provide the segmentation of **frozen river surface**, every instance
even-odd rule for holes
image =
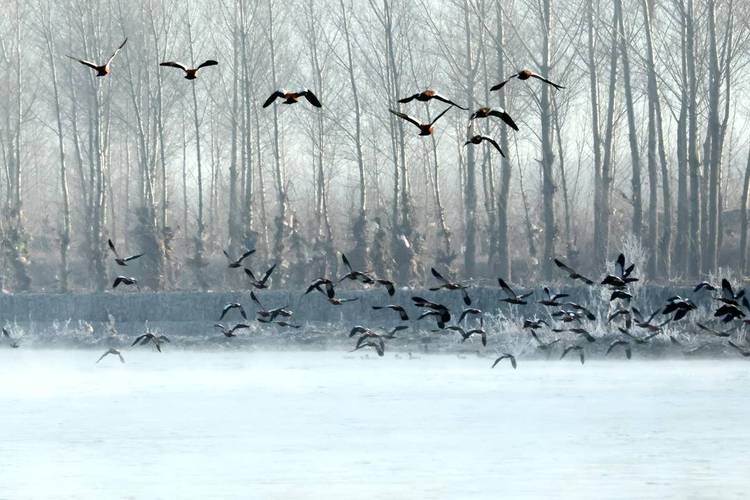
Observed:
[[[99,352],[14,350],[0,350],[0,499],[52,498],[355,499],[589,498],[718,499],[746,498],[750,443],[750,364],[738,361],[631,362],[521,361],[516,371],[503,363],[491,371],[491,360],[437,355],[408,360],[389,354],[381,360],[343,353],[257,352],[127,351],[125,364],[110,356],[95,366]]]

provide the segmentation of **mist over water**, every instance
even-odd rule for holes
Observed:
[[[738,427],[750,410],[748,366],[741,362],[588,362],[584,368],[575,359],[555,363],[521,362],[517,371],[504,364],[490,370],[490,360],[449,355],[424,356],[414,359],[332,352],[175,352],[160,354],[147,350],[125,352],[125,365],[112,356],[95,365],[98,353],[87,351],[0,351],[0,400],[1,498],[356,498],[379,499],[402,497],[442,499],[469,498],[580,498],[727,499],[744,497],[745,469],[742,458],[750,440]]]

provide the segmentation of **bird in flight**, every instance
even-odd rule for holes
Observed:
[[[138,345],[145,345],[151,343],[155,346],[158,352],[162,352],[161,349],[161,344],[165,342],[170,343],[169,339],[163,335],[156,335],[152,333],[147,333],[137,337],[131,345],[131,347]]]
[[[121,362],[121,363],[125,363],[125,361],[120,351],[114,348],[110,348],[100,356],[96,362],[97,363],[99,363],[102,359],[108,355],[114,355],[118,356]]]
[[[117,276],[114,281],[112,287],[113,289],[117,288],[120,284],[127,285],[134,285],[138,288],[138,280],[132,277],[122,276]]]
[[[167,67],[172,67],[180,69],[185,72],[184,78],[189,80],[193,80],[197,78],[197,74],[200,69],[205,67],[214,66],[220,64],[214,60],[207,60],[194,68],[190,68],[181,63],[169,61],[160,63],[160,66]]]
[[[249,325],[243,323],[239,323],[230,328],[220,323],[216,323],[214,326],[215,328],[219,328],[225,337],[236,337],[236,331],[240,329],[245,329],[249,328]]]
[[[506,157],[503,151],[498,144],[493,138],[479,134],[477,134],[469,138],[464,144],[464,146],[468,146],[469,144],[478,145],[483,142],[487,142],[493,146],[500,153],[502,157]]]
[[[276,90],[263,104],[262,107],[265,108],[271,105],[276,99],[280,98],[285,99],[282,104],[294,104],[300,101],[298,100],[303,97],[314,106],[321,109],[322,105],[314,93],[307,89],[305,89],[295,92],[288,91],[284,89]]]
[[[568,277],[572,280],[579,280],[588,285],[594,285],[594,281],[580,274],[575,270],[567,265],[559,259],[555,258],[554,262],[557,267],[568,273]]]
[[[414,100],[422,102],[427,102],[434,99],[458,108],[463,110],[467,110],[468,108],[463,107],[448,99],[442,96],[436,91],[432,89],[426,89],[425,91],[418,93],[412,95],[398,100],[399,103],[408,103]]]
[[[507,353],[504,353],[496,359],[493,364],[492,367],[493,368],[504,359],[509,359],[510,363],[515,370],[517,367],[517,362],[515,357],[511,354]]]
[[[142,253],[124,258],[121,258],[112,240],[108,238],[108,245],[115,257],[115,261],[118,265],[123,266],[127,266],[127,262],[137,259],[143,255]]]
[[[87,60],[79,59],[69,55],[67,56],[71,59],[75,60],[84,65],[96,71],[96,77],[102,77],[108,75],[111,71],[111,63],[115,57],[124,46],[127,42],[127,37],[122,43],[107,60],[103,65],[98,65],[95,63]]]
[[[448,107],[434,118],[431,122],[427,123],[421,123],[415,119],[404,113],[399,112],[389,109],[390,112],[396,116],[413,124],[418,127],[420,131],[418,135],[423,136],[427,136],[431,135],[434,131],[434,124],[451,108]]]
[[[496,91],[500,89],[506,85],[509,81],[515,78],[523,81],[528,79],[533,78],[540,80],[545,83],[554,87],[559,90],[566,88],[547,79],[528,69],[522,69],[522,70],[490,88],[490,91]]]
[[[503,122],[513,129],[517,131],[519,130],[518,127],[507,111],[502,108],[481,107],[474,112],[470,117],[470,120],[481,118],[485,118],[494,117],[500,118]]]
[[[224,255],[225,255],[229,262],[228,268],[238,268],[242,266],[242,261],[246,258],[255,253],[255,249],[251,249],[246,251],[236,260],[231,257],[226,250],[223,250]]]

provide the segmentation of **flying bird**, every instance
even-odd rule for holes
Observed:
[[[533,294],[533,291],[521,295],[517,295],[515,291],[501,278],[498,278],[498,283],[499,285],[507,295],[507,297],[499,300],[510,304],[521,305],[525,305],[529,303],[523,299],[525,299]]]
[[[100,356],[96,362],[97,363],[99,363],[102,359],[108,355],[114,355],[118,356],[121,362],[121,363],[125,363],[125,361],[120,351],[114,348],[110,348]]]
[[[555,258],[554,262],[557,267],[568,273],[569,279],[574,280],[579,280],[588,285],[593,285],[594,283],[592,280],[580,274],[575,270],[567,265],[559,259]]]
[[[266,272],[261,279],[257,279],[251,269],[247,268],[243,268],[245,272],[251,281],[251,285],[257,289],[264,289],[268,288],[268,280],[278,264],[274,263]]]
[[[231,257],[225,249],[223,252],[229,262],[228,267],[231,268],[238,268],[242,266],[242,261],[251,255],[255,253],[256,249],[252,249],[246,251],[236,260]]]
[[[304,97],[309,103],[316,107],[321,108],[322,106],[319,100],[313,92],[307,89],[304,89],[296,92],[288,91],[284,89],[276,90],[263,104],[262,107],[265,108],[271,105],[278,98],[284,99],[283,104],[294,104],[298,102],[300,98]]]
[[[112,240],[108,238],[108,245],[115,257],[115,261],[118,265],[123,266],[127,266],[127,262],[137,259],[143,255],[142,253],[124,258],[121,258]]]
[[[9,341],[9,346],[12,348],[19,348],[20,344],[12,337],[8,329],[4,328],[2,328],[2,333],[5,338]]]
[[[502,108],[481,107],[474,112],[470,117],[470,121],[479,118],[483,118],[496,117],[501,119],[502,121],[513,129],[517,131],[519,130],[518,127],[507,111]]]
[[[418,127],[420,131],[419,134],[421,136],[428,136],[432,134],[434,130],[434,125],[445,113],[452,108],[448,107],[434,118],[431,122],[427,123],[421,123],[415,119],[404,113],[399,112],[389,109],[390,112],[398,117],[407,121],[413,124]]]
[[[511,354],[507,353],[503,353],[501,356],[496,359],[491,367],[491,368],[495,368],[496,365],[501,361],[505,359],[509,359],[510,363],[515,370],[517,367],[517,362],[515,357]]]
[[[375,282],[376,283],[385,287],[389,296],[391,296],[395,295],[395,286],[394,282],[389,280],[383,279],[376,279]]]
[[[503,151],[497,142],[493,138],[484,135],[478,134],[479,135],[474,135],[467,140],[464,144],[464,146],[471,144],[478,145],[485,141],[492,145],[501,155],[501,156],[506,157]]]
[[[200,69],[205,67],[214,66],[220,64],[214,60],[207,60],[194,68],[190,68],[183,64],[178,62],[173,62],[169,61],[160,63],[160,66],[177,68],[182,70],[185,74],[184,78],[189,80],[193,80],[197,78],[197,74]]]
[[[407,103],[416,100],[422,102],[427,102],[434,99],[458,108],[463,110],[467,110],[468,108],[459,105],[449,99],[442,96],[436,91],[432,89],[426,89],[425,91],[418,93],[412,95],[398,100],[399,103]]]
[[[528,69],[522,69],[522,70],[490,88],[490,91],[496,91],[500,89],[505,85],[511,80],[515,78],[522,80],[527,80],[530,78],[535,78],[545,83],[554,87],[559,90],[565,89],[565,87],[555,83],[539,75]]]
[[[117,276],[114,281],[112,288],[115,289],[121,284],[131,286],[129,285],[134,285],[137,287],[138,280],[132,277],[122,276]]]
[[[338,280],[339,282],[343,281],[347,279],[354,281],[358,281],[364,284],[372,284],[376,282],[370,275],[365,272],[353,270],[352,266],[346,256],[342,253],[341,255],[342,261],[348,270],[348,273]]]
[[[230,328],[220,323],[214,325],[215,328],[219,328],[225,337],[236,337],[236,331],[240,329],[248,329],[249,325],[243,323],[239,323]]]
[[[69,55],[67,57],[76,61],[96,71],[96,77],[102,77],[108,75],[111,71],[111,63],[115,57],[124,46],[127,42],[127,37],[122,43],[107,60],[103,65],[97,65],[97,64],[87,60],[79,59]]]
[[[392,304],[383,306],[372,306],[372,310],[378,310],[389,309],[394,311],[398,313],[401,320],[404,321],[408,321],[409,317],[406,311],[403,306]]]
[[[563,351],[561,356],[560,359],[563,359],[569,352],[574,351],[578,351],[581,364],[583,365],[585,361],[584,350],[583,346],[577,345],[573,345],[566,347]]]
[[[239,303],[230,303],[223,306],[221,317],[220,315],[219,321],[221,321],[230,310],[234,309],[238,310],[243,319],[248,319],[244,307]]]
[[[165,342],[170,343],[169,339],[163,335],[156,335],[152,333],[146,333],[136,338],[131,345],[131,347],[138,345],[145,345],[151,343],[155,346],[158,352],[161,352],[161,344]]]
[[[471,299],[468,295],[466,290],[468,287],[466,284],[457,282],[452,282],[448,280],[444,277],[433,267],[431,270],[432,275],[439,281],[442,283],[436,287],[429,288],[430,291],[436,291],[441,289],[452,290],[460,290],[463,296],[463,300],[466,305],[471,305]]]
[[[627,359],[631,359],[632,354],[632,350],[630,346],[629,342],[619,339],[614,341],[609,345],[605,355],[609,355],[611,351],[615,348],[622,345]]]

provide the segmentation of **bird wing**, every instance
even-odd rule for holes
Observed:
[[[505,155],[499,144],[492,138],[484,136],[481,136],[483,140],[488,142],[494,147],[495,147],[502,157],[505,157]]]
[[[615,263],[617,268],[619,268],[620,277],[621,276],[625,277],[624,276],[625,262],[625,258],[624,254],[620,253],[617,258]]]
[[[265,309],[253,291],[251,291],[250,297],[251,295],[251,300],[262,309]]]
[[[514,121],[506,111],[502,110],[503,111],[493,109],[489,113],[489,115],[497,117],[501,119],[505,123],[513,129],[517,131],[520,130]]]
[[[98,70],[99,66],[93,62],[87,60],[79,59],[69,55],[67,55],[67,57],[93,69]]]
[[[140,257],[144,255],[143,253],[135,255],[123,259],[124,262],[128,262],[139,258]]]
[[[126,38],[122,43],[113,53],[108,59],[105,64],[105,66],[111,63],[111,62],[119,52],[125,45],[127,43],[128,39]]]
[[[262,107],[265,108],[272,104],[276,99],[280,97],[282,98],[286,95],[285,94],[279,90],[277,90],[272,94],[271,94],[267,100],[263,103]]]
[[[255,253],[255,249],[253,248],[252,250],[249,250],[241,255],[243,256],[241,257],[237,260],[237,262],[241,262]]]
[[[178,62],[168,61],[160,63],[160,66],[167,67],[172,67],[180,69],[186,72],[187,72],[188,68],[183,64]]]
[[[106,351],[105,353],[100,356],[96,362],[97,363],[98,363],[105,357],[109,354],[109,351]]]
[[[214,66],[219,64],[218,61],[212,60],[206,60],[197,67],[196,69],[200,69],[205,67]]]
[[[502,278],[498,278],[498,283],[499,285],[506,293],[514,298],[518,298],[517,294],[513,291],[513,290]]]
[[[345,254],[342,253],[341,255],[342,261],[347,268],[348,268],[349,272],[351,272],[353,271],[352,266],[351,266],[349,261],[345,255]]]
[[[114,281],[112,289],[117,288],[118,285],[124,281],[125,280],[121,277],[117,277]]]
[[[399,103],[407,103],[418,97],[421,94],[413,94],[412,96],[406,97],[398,100]]]
[[[121,363],[125,363],[125,359],[124,358],[120,352],[117,352],[117,354],[121,362]]]
[[[495,91],[499,90],[503,87],[509,82],[512,77],[511,77],[495,85],[490,88],[490,91]]]
[[[143,339],[148,337],[148,334],[144,334],[139,336],[138,336],[131,345],[131,347],[132,347],[138,344]]]
[[[437,100],[451,105],[463,110],[468,110],[468,108],[460,106],[451,100],[439,95],[440,94],[433,94],[432,98]]]
[[[317,97],[314,93],[309,90],[305,90],[298,93],[300,94],[300,95],[305,97],[313,106],[320,108],[322,107],[322,105]]]
[[[108,239],[108,245],[110,249],[114,254],[118,259],[119,257],[119,255],[113,242],[111,239]]]
[[[441,117],[451,109],[452,108],[448,107],[439,114],[430,122],[430,126],[434,125]]]
[[[433,267],[432,269],[431,267],[431,272],[434,277],[440,281],[446,284],[450,283]]]
[[[268,269],[264,275],[264,276],[261,281],[261,283],[265,283],[271,275],[275,269],[277,265],[275,262],[269,269]]]
[[[251,269],[248,268],[244,268],[244,272],[255,282],[257,282],[258,281],[255,276]]]
[[[535,74],[530,75],[534,78],[538,79],[554,87],[559,90],[561,89],[565,89],[565,87],[555,83],[547,79],[536,74]]]
[[[398,117],[403,119],[415,125],[416,126],[421,128],[421,124],[417,121],[406,114],[389,109],[390,112]]]

